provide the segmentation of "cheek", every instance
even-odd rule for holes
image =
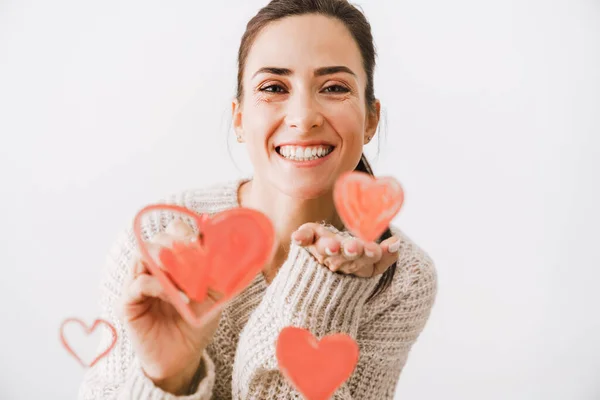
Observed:
[[[280,113],[277,107],[271,104],[261,103],[251,103],[242,117],[245,135],[249,144],[252,143],[253,147],[257,147],[264,146],[265,140],[269,138],[275,130],[279,123],[279,115]]]
[[[273,118],[273,110],[268,105],[252,104],[246,108],[246,110],[244,117],[244,128],[254,133],[258,130],[258,131],[262,130],[266,126],[268,126],[270,122]]]
[[[364,129],[364,118],[360,117],[365,113],[358,105],[353,102],[345,102],[337,105],[329,110],[329,116],[328,118],[333,128],[340,136],[347,146],[353,146],[357,144],[362,144]]]

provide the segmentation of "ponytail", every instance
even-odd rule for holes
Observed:
[[[387,289],[391,284],[397,268],[397,262],[394,262],[382,275],[376,287],[367,300],[367,302],[379,294]],[[355,169],[355,171],[366,173],[374,177],[373,171],[369,163],[364,154],[362,154],[359,162]],[[377,241],[377,243],[381,243],[384,240],[389,238],[393,236],[389,226],[380,237]]]
[[[363,172],[368,174],[372,176],[374,176],[374,174],[371,167],[364,154],[362,154],[359,162],[355,169],[355,171]]]

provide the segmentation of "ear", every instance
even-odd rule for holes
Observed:
[[[374,104],[375,112],[367,112],[367,116],[366,127],[364,137],[364,143],[368,144],[375,134],[379,123],[380,117],[381,104],[379,100],[375,100]]]
[[[237,137],[243,139],[243,135],[242,118],[241,105],[235,98],[232,102],[232,123]]]

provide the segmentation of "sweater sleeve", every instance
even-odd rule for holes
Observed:
[[[234,400],[242,400],[258,398],[301,399],[300,395],[279,372],[275,351],[279,333],[286,325],[306,328],[319,339],[333,333],[346,333],[357,341],[360,349],[359,362],[351,377],[334,393],[333,400],[372,399],[392,399],[400,373],[410,348],[427,320],[435,295],[436,285],[435,272],[432,264],[423,264],[428,271],[416,286],[419,290],[408,290],[403,294],[391,292],[381,294],[385,304],[369,308],[365,302],[376,286],[380,277],[364,278],[332,272],[321,264],[306,250],[292,244],[289,256],[268,288],[263,299],[241,332],[233,369],[232,387]]]
[[[178,396],[165,392],[157,387],[153,383],[143,372],[135,355],[125,327],[119,317],[118,303],[125,277],[129,272],[133,255],[137,246],[134,235],[131,229],[126,229],[112,246],[105,263],[105,272],[104,282],[101,289],[101,317],[111,323],[117,331],[117,342],[111,352],[92,367],[88,369],[80,386],[78,400],[85,400],[199,400],[209,400],[212,395],[212,390],[215,380],[215,367],[208,354],[204,352],[201,365],[205,370],[205,375],[192,395]],[[105,349],[112,339],[112,335],[107,329],[100,346]],[[148,236],[148,230],[155,230],[166,225],[166,221],[157,221],[152,226],[145,229]]]

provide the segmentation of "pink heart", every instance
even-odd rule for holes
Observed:
[[[200,326],[223,308],[226,303],[248,286],[273,255],[275,240],[274,229],[270,220],[262,212],[240,207],[227,210],[210,217],[198,214],[186,208],[173,205],[159,204],[145,207],[138,213],[134,222],[134,231],[142,254],[147,261],[151,273],[158,278],[174,306],[191,325]],[[187,243],[175,242],[172,249],[162,248],[156,261],[152,256],[141,236],[141,221],[144,214],[155,210],[173,211],[190,217],[196,222],[201,236],[195,241]],[[180,296],[178,287],[192,300],[200,303],[206,298],[208,288],[223,295],[214,305],[197,316],[192,309]],[[158,266],[159,261],[167,272]]]
[[[358,237],[368,242],[374,241],[380,237],[400,210],[404,201],[404,192],[402,187],[393,177],[383,177],[377,178],[362,172],[352,171],[344,174],[338,178],[334,187],[334,202],[339,215],[349,231]]]
[[[309,330],[295,327],[285,327],[279,334],[276,349],[276,355],[281,372],[307,400],[328,400],[342,384],[350,377],[358,362],[359,356],[359,348],[357,344],[350,336],[340,333],[326,336],[318,342]]]

